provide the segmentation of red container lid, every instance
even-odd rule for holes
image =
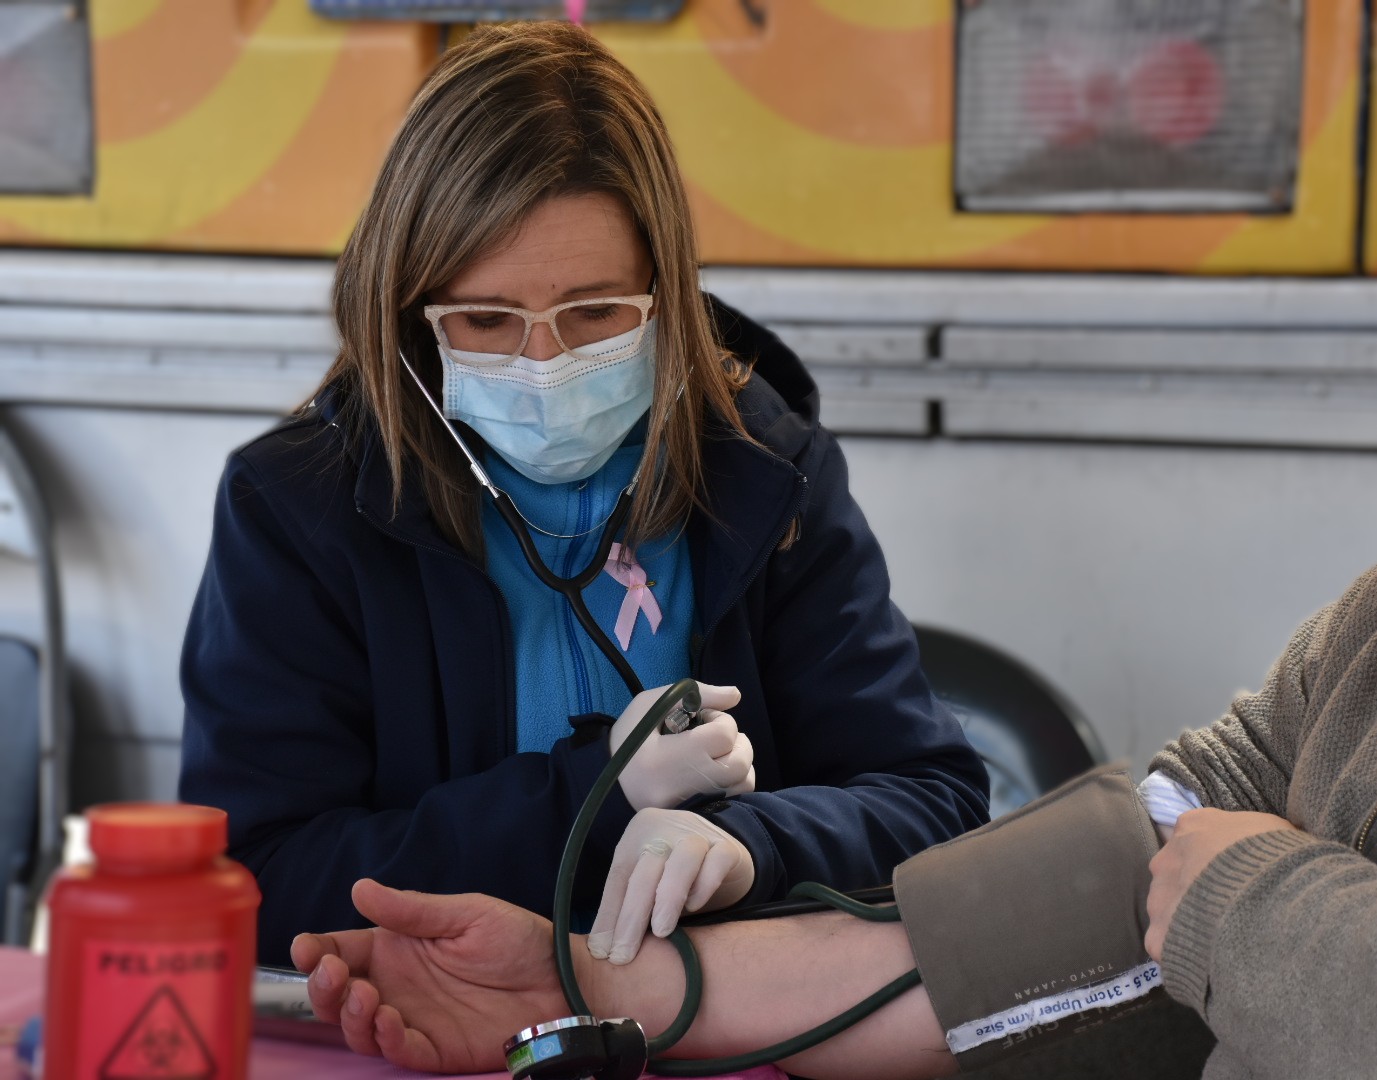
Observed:
[[[190,804],[129,802],[105,804],[89,808],[84,812],[89,825],[89,843],[99,865],[160,866],[193,864],[210,860],[222,854],[227,846],[227,813],[221,809]]]

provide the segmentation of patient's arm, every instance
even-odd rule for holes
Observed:
[[[728,923],[690,931],[704,963],[705,989],[698,1020],[670,1056],[706,1057],[738,1053],[773,1044],[832,1018],[915,966],[906,934],[900,923],[869,923],[844,914],[832,912],[763,921]],[[919,986],[835,1038],[782,1063],[786,1071],[819,1078],[888,1078],[942,1076],[956,1071],[925,989]],[[641,950],[654,950],[649,963],[626,968],[594,963],[589,977],[602,1015],[638,1015],[652,1034],[668,1025],[683,996],[681,961],[666,941],[648,938]]]
[[[1143,952],[1150,859],[1158,844],[1124,767],[1094,770],[995,823],[910,858],[895,871],[895,892],[908,923],[869,924],[838,912],[692,929],[705,974],[702,1009],[673,1056],[726,1056],[775,1044],[839,1014],[907,971],[917,955],[926,982],[835,1039],[786,1062],[788,1069],[814,1077],[867,1078],[937,1075],[954,1070],[948,1044],[974,1064],[1026,1047],[1028,1040],[1069,1033],[1152,990],[1161,971]],[[433,1070],[481,1070],[501,1067],[501,1041],[523,1028],[568,1014],[554,974],[551,924],[525,911],[479,895],[442,896],[397,892],[367,880],[354,886],[354,904],[378,929],[297,938],[292,957],[302,970],[312,970],[311,993],[318,1016],[341,1024],[352,1048],[405,1066]],[[663,939],[649,940],[630,966],[596,963],[578,938],[572,953],[589,1007],[600,1017],[632,1016],[653,1036],[668,1026],[682,1001],[684,979],[678,955]],[[1037,931],[1009,934],[1010,926]]]
[[[341,1024],[351,1048],[402,1066],[437,1071],[479,1071],[502,1069],[501,1042],[521,1028],[568,1014],[554,974],[550,923],[522,909],[480,895],[439,896],[395,891],[365,880],[354,887],[355,904],[379,929],[298,937],[292,957],[300,969],[312,971],[309,993],[320,1018]],[[841,1012],[914,966],[905,933],[899,924],[870,924],[842,914],[827,913],[760,922],[726,924],[690,930],[706,972],[699,1017],[671,1056],[700,1057],[733,1054],[779,1042]],[[787,1069],[815,1077],[857,1080],[946,1075],[955,1069],[923,987],[908,992],[842,1035],[785,1063]],[[634,1016],[652,1036],[668,1025],[683,998],[682,964],[670,944],[650,937],[633,963],[620,967],[592,960],[579,937],[572,950],[583,991],[596,1016]]]

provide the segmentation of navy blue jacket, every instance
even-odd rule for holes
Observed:
[[[186,711],[180,795],[185,800],[224,807],[230,814],[230,853],[255,872],[262,891],[260,957],[281,963],[294,933],[364,925],[348,899],[352,881],[367,875],[396,887],[440,892],[483,891],[548,915],[561,848],[573,818],[608,756],[604,731],[585,729],[557,742],[549,754],[515,752],[514,679],[510,629],[502,598],[482,569],[441,537],[416,490],[392,516],[388,473],[376,439],[346,440],[326,404],[292,420],[231,454],[218,493],[209,562],[190,619],[181,669]],[[750,849],[757,873],[747,903],[780,897],[797,881],[818,880],[846,890],[886,882],[897,862],[986,820],[988,784],[982,764],[924,679],[912,629],[889,600],[889,578],[877,543],[848,491],[846,466],[834,438],[817,424],[817,389],[797,359],[771,334],[716,302],[713,307],[729,348],[757,365],[738,402],[744,423],[765,450],[717,428],[704,442],[706,483],[712,514],[694,513],[688,527],[701,638],[695,639],[695,678],[740,687],[742,702],[731,712],[754,746],[757,792],[703,808]],[[632,812],[617,789],[602,810],[586,849],[574,905],[594,910],[611,853]],[[786,552],[777,543],[797,516],[802,535]]]

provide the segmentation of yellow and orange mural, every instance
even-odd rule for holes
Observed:
[[[92,0],[90,7],[96,143],[95,186],[91,197],[0,197],[0,239],[29,244],[229,252],[325,254],[336,252],[347,236],[406,103],[436,55],[435,31],[415,24],[336,24],[311,16],[303,0]]]
[[[1304,274],[1353,272],[1359,203],[1358,143],[1363,0],[1310,0],[1306,7],[1301,153],[1293,210],[1284,214],[1019,215],[960,212],[952,194],[954,0],[774,0],[763,28],[751,22],[738,0],[687,0],[683,15],[667,25],[603,24],[594,29],[650,87],[671,129],[692,192],[705,262],[731,264]],[[306,0],[91,0],[96,143],[96,185],[90,197],[0,197],[0,241],[28,245],[323,255],[340,250],[406,102],[439,51],[436,28],[416,23],[336,23],[310,15]]]

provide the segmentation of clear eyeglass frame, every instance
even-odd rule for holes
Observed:
[[[614,361],[632,354],[640,345],[654,301],[652,293],[636,295],[590,298],[563,302],[539,312],[524,308],[487,304],[426,305],[422,313],[430,323],[440,348],[454,362],[472,367],[490,367],[511,362],[523,354],[535,323],[545,323],[562,351],[586,361]],[[567,345],[560,336],[556,320],[561,312],[579,307],[615,304],[635,306],[640,311],[640,323],[634,340],[610,354],[589,355]],[[525,324],[520,344],[515,351],[506,356],[488,361],[476,361],[469,357],[460,357],[450,345],[442,325],[442,319],[448,314],[477,311],[506,313],[521,317]]]

